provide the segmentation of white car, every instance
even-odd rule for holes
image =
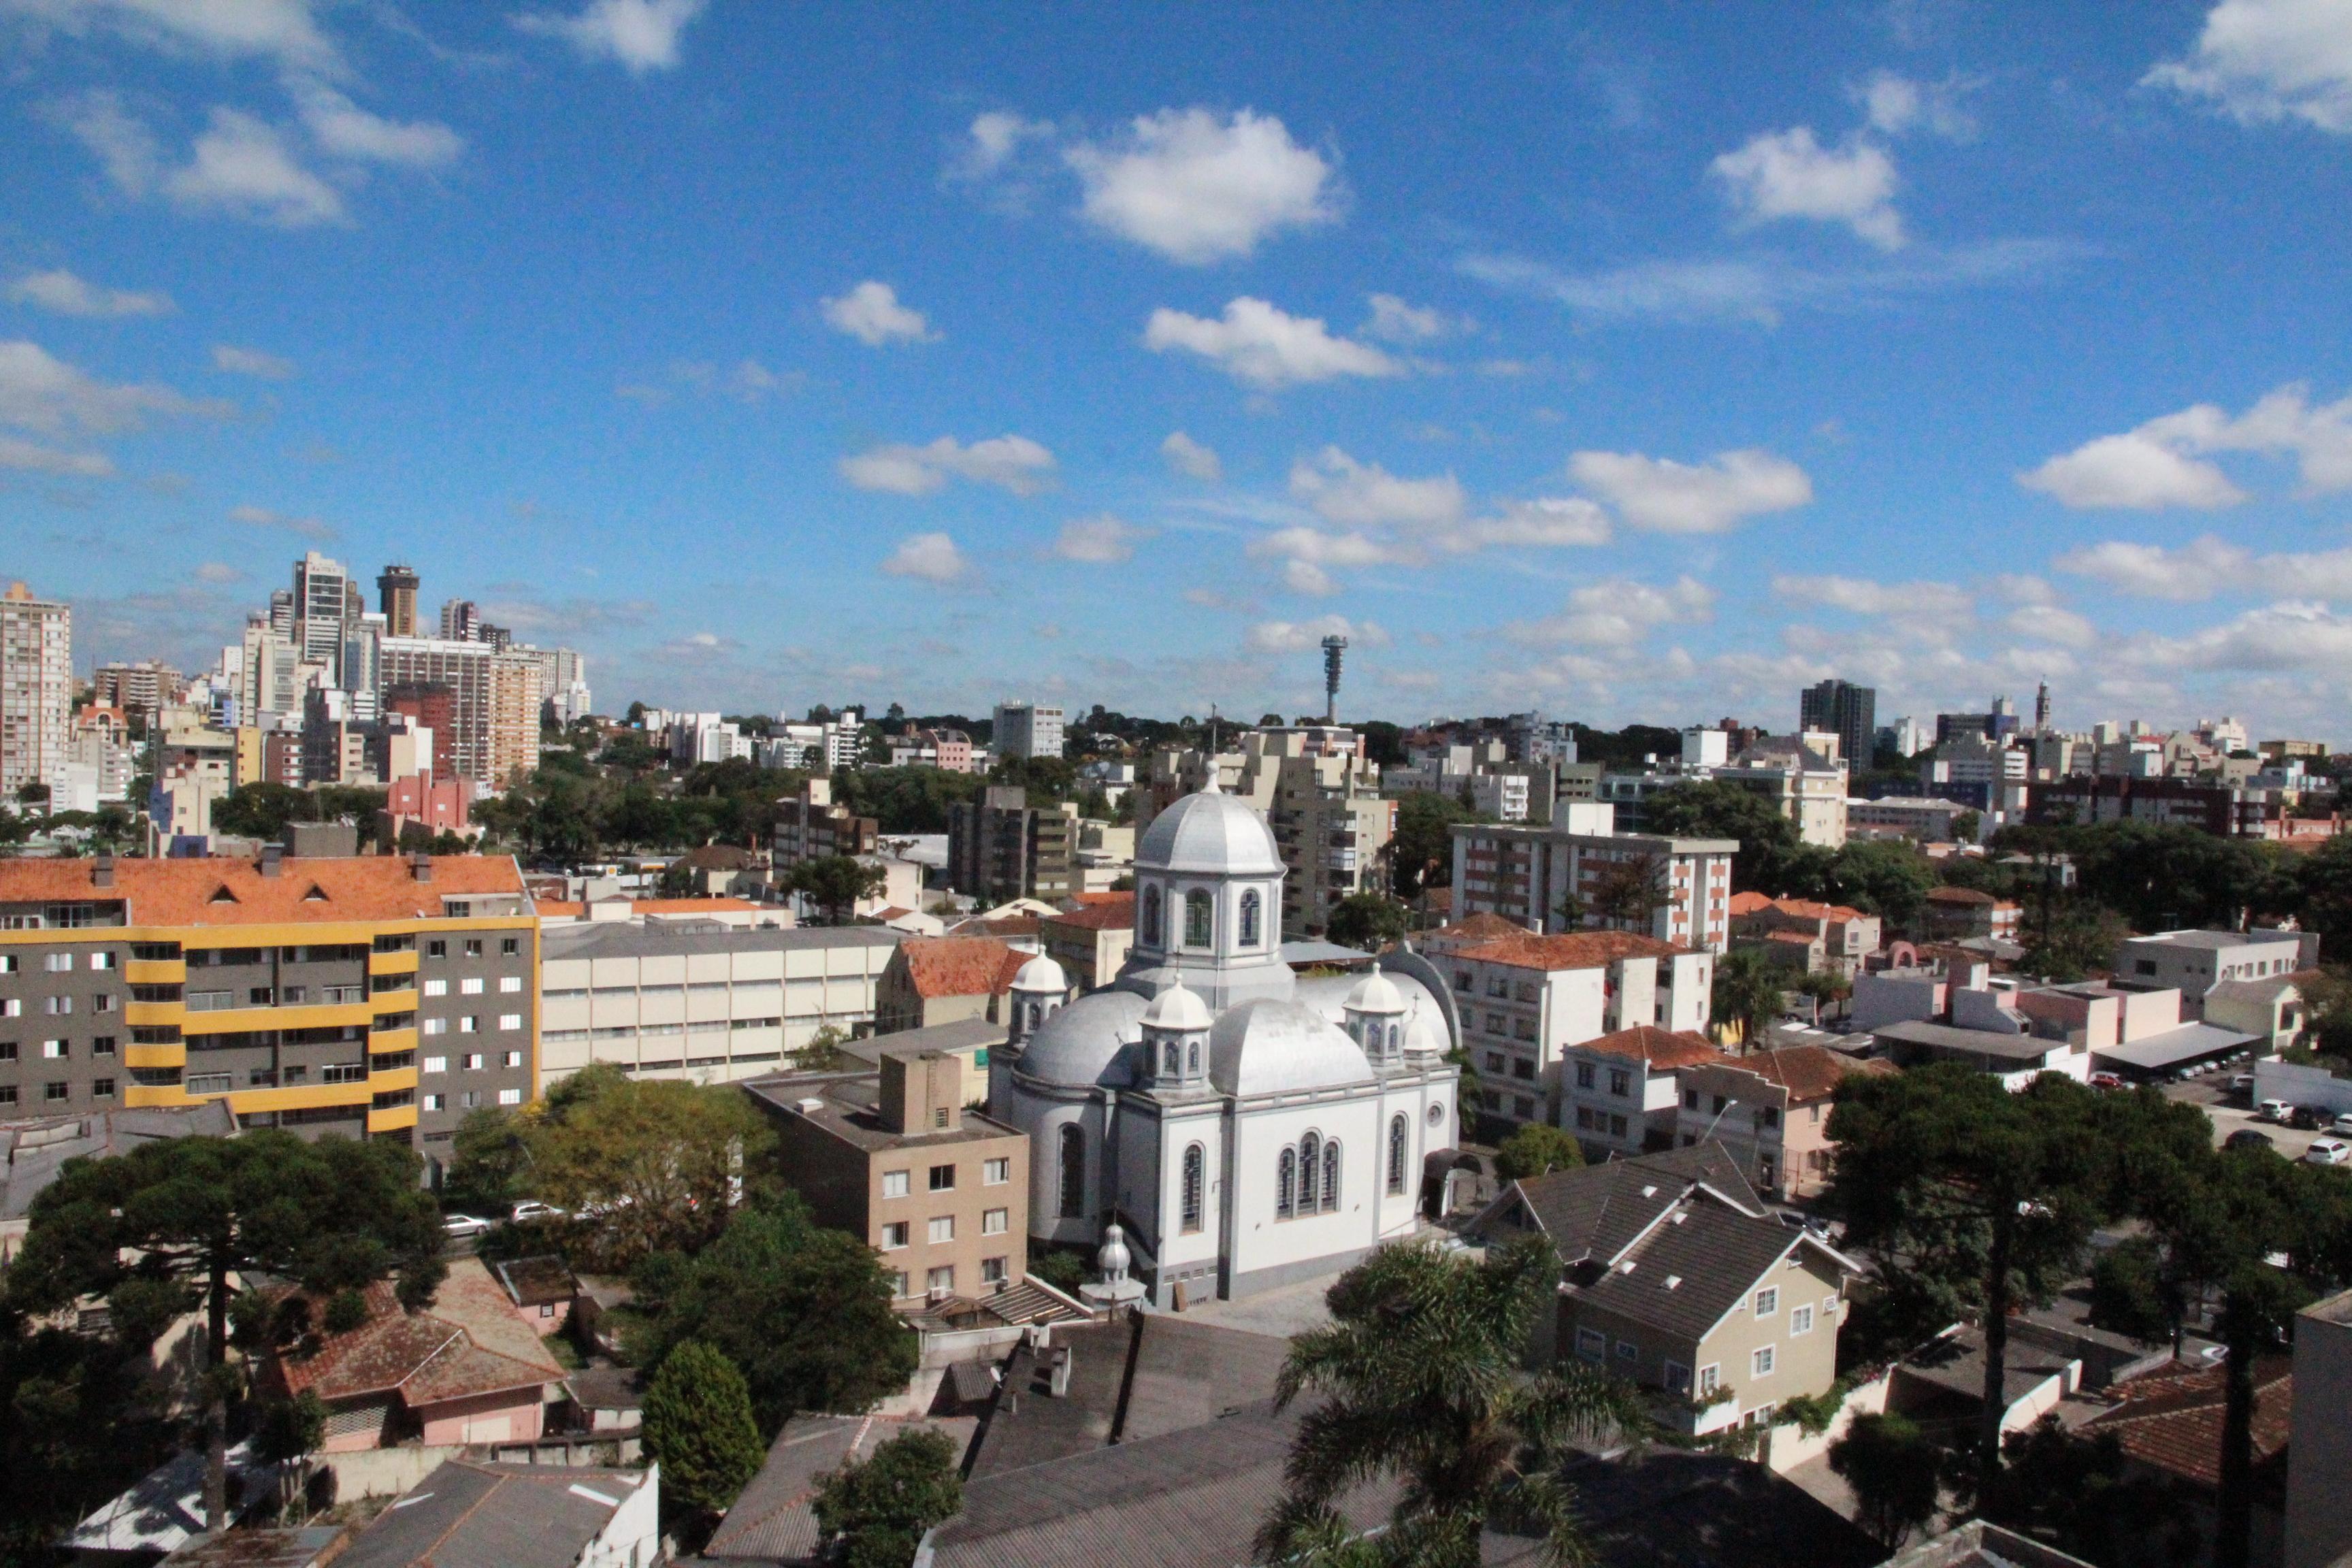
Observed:
[[[2331,1137],[2322,1137],[2313,1141],[2303,1157],[2305,1163],[2324,1165],[2341,1165],[2352,1160],[2352,1145],[2342,1139]]]
[[[444,1226],[445,1234],[452,1239],[462,1239],[478,1237],[489,1231],[493,1226],[488,1220],[465,1214],[454,1214],[445,1216]]]
[[[2293,1115],[2294,1108],[2290,1102],[2279,1100],[2268,1100],[2262,1102],[2255,1113],[2259,1120],[2282,1124],[2286,1123]]]
[[[566,1211],[537,1200],[527,1200],[517,1205],[512,1212],[511,1217],[514,1222],[520,1223],[569,1217]]]
[[[2333,1133],[2352,1139],[2352,1113],[2345,1113],[2335,1117],[2330,1129]]]

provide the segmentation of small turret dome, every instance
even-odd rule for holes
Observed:
[[[1402,1014],[1406,1009],[1402,996],[1396,985],[1381,973],[1376,961],[1369,975],[1352,990],[1344,1005],[1349,1011],[1366,1014],[1389,1015]]]
[[[1105,1281],[1114,1283],[1125,1280],[1132,1261],[1130,1251],[1125,1243],[1123,1228],[1114,1221],[1106,1227],[1103,1242],[1097,1255],[1097,1269]]]
[[[1184,985],[1180,980],[1155,997],[1139,1020],[1144,1026],[1171,1032],[1204,1031],[1212,1026],[1213,1019],[1205,1002],[1196,994]]]
[[[1049,993],[1057,995],[1065,994],[1068,989],[1065,972],[1052,957],[1042,953],[1026,962],[1016,973],[1012,988],[1024,992]]]

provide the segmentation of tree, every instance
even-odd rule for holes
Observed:
[[[251,1437],[256,1457],[278,1467],[278,1507],[281,1516],[301,1490],[301,1463],[323,1444],[328,1410],[315,1392],[306,1388],[293,1399],[272,1399],[263,1404]]]
[[[460,1212],[508,1213],[521,1195],[530,1161],[525,1121],[510,1110],[484,1106],[467,1114],[453,1135],[451,1161],[446,1174],[441,1195],[445,1207]]]
[[[1591,910],[1604,927],[1648,932],[1657,910],[1666,902],[1669,895],[1664,884],[1666,863],[1659,857],[1646,854],[1605,865],[1593,880],[1589,902]]]
[[[1906,840],[1857,840],[1842,847],[1831,859],[1829,873],[1832,900],[1881,915],[1896,929],[1908,929],[1922,909],[1926,895],[1937,886],[1937,868],[1919,850]]]
[[[1536,1312],[1550,1310],[1560,1266],[1548,1243],[1532,1237],[1492,1251],[1476,1263],[1417,1243],[1386,1245],[1342,1276],[1327,1295],[1333,1321],[1295,1338],[1277,1384],[1277,1409],[1312,1393],[1324,1400],[1303,1415],[1286,1468],[1287,1494],[1260,1528],[1258,1548],[1268,1560],[1333,1552],[1349,1533],[1335,1504],[1355,1484],[1393,1476],[1402,1494],[1386,1531],[1353,1551],[1365,1562],[1431,1568],[1474,1568],[1483,1529],[1491,1515],[1543,1533],[1561,1561],[1580,1561],[1586,1545],[1573,1513],[1573,1493],[1556,1475],[1567,1442],[1645,1427],[1644,1407],[1631,1386],[1574,1362],[1528,1375],[1520,1369]]]
[[[712,1346],[688,1340],[671,1350],[646,1388],[641,1416],[644,1447],[661,1465],[663,1500],[692,1515],[707,1517],[724,1511],[761,1467],[764,1453],[744,1377],[729,1357]]]
[[[403,1144],[327,1137],[310,1144],[280,1130],[263,1128],[233,1139],[189,1137],[146,1143],[123,1155],[68,1163],[32,1204],[29,1234],[7,1280],[12,1299],[33,1310],[56,1310],[87,1296],[156,1298],[159,1289],[193,1294],[206,1312],[207,1522],[215,1530],[226,1524],[226,1433],[233,1387],[226,1362],[231,1276],[262,1272],[292,1278],[314,1291],[347,1290],[395,1273],[404,1307],[428,1302],[446,1272],[439,1212],[419,1184],[420,1161]]]
[[[1402,940],[1408,932],[1409,914],[1403,905],[1379,893],[1368,891],[1349,895],[1334,908],[1325,935],[1334,943],[1375,952]]]
[[[761,1430],[771,1435],[795,1411],[857,1412],[904,1385],[916,1369],[918,1339],[892,1310],[893,1288],[877,1254],[859,1237],[817,1226],[798,1197],[783,1193],[761,1197],[736,1213],[719,1239],[689,1258],[673,1252],[650,1256],[630,1275],[649,1323],[638,1359],[656,1367],[681,1343],[698,1341],[723,1352],[744,1373]]]
[[[2089,1317],[2092,1325],[2153,1344],[2171,1338],[2185,1311],[2177,1280],[2169,1277],[2164,1252],[2153,1237],[2135,1235],[2103,1251],[2092,1263]]]
[[[1396,827],[1389,847],[1392,889],[1398,898],[1409,901],[1419,896],[1426,881],[1433,879],[1442,883],[1449,879],[1453,853],[1451,829],[1455,824],[1477,819],[1477,812],[1459,800],[1435,792],[1416,791],[1404,794],[1397,804]]]
[[[1503,1141],[1496,1150],[1496,1173],[1505,1181],[1528,1179],[1556,1170],[1578,1169],[1584,1163],[1580,1147],[1574,1138],[1559,1129],[1544,1122],[1528,1122]]]
[[[1854,1490],[1861,1527],[1890,1550],[1899,1547],[1913,1531],[1927,1524],[1937,1513],[1941,1451],[1910,1420],[1899,1415],[1866,1415],[1858,1416],[1828,1452],[1829,1465]]]
[[[810,858],[791,868],[786,885],[812,900],[825,911],[826,923],[836,925],[846,923],[856,904],[880,890],[887,883],[887,871],[881,864],[849,856],[835,855]]]
[[[257,781],[241,785],[214,805],[213,821],[215,832],[273,842],[281,838],[288,822],[316,820],[313,801],[304,790],[279,784]]]
[[[1642,817],[1644,831],[1677,837],[1736,839],[1740,847],[1733,861],[1734,887],[1781,896],[1792,890],[1780,884],[1787,858],[1799,845],[1796,828],[1773,803],[1758,793],[1727,784],[1708,781],[1674,785],[1652,795],[1643,802]]]
[[[962,1499],[953,1441],[935,1428],[914,1428],[878,1445],[868,1459],[852,1462],[822,1479],[812,1504],[823,1537],[834,1546],[845,1568],[908,1568],[926,1531],[960,1512]]]
[[[1740,950],[1727,954],[1718,960],[1711,984],[1710,1015],[1716,1025],[1734,1026],[1746,1047],[1754,1048],[1759,1040],[1762,1027],[1780,1015],[1790,973],[1753,951]]]
[[[2104,969],[2111,962],[2116,947],[2131,931],[2120,916],[2098,903],[2080,897],[2046,895],[2035,900],[2035,919],[2029,924],[2027,947],[2020,968],[2054,982],[2069,983],[2084,979],[2093,968]]]
[[[2004,1443],[2006,1460],[2000,1489],[1979,1503],[1987,1519],[2104,1568],[2173,1568],[2192,1559],[2199,1542],[2193,1510],[2184,1489],[2163,1477],[2132,1470],[2113,1431],[2089,1437],[2067,1431],[2054,1416],[2047,1416],[2028,1430],[2010,1434]]]

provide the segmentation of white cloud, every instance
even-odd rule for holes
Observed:
[[[942,584],[959,580],[970,572],[970,563],[947,532],[929,532],[908,537],[882,564],[881,570],[887,574],[910,577]]]
[[[1091,518],[1073,520],[1065,524],[1055,544],[1055,553],[1064,559],[1097,564],[1120,563],[1132,558],[1138,542],[1151,536],[1152,531],[1132,525],[1107,511]]]
[[[2132,652],[2156,665],[2224,671],[2313,669],[2334,674],[2352,661],[2352,620],[2317,603],[2290,601],[2250,610],[2227,622],[2175,637],[2144,639],[2133,644]]]
[[[925,315],[900,303],[891,284],[870,279],[860,282],[845,295],[822,300],[822,311],[828,324],[872,347],[931,341],[939,335],[929,330]]]
[[[945,436],[924,446],[891,443],[841,460],[841,474],[857,489],[919,496],[936,492],[952,477],[997,486],[1022,497],[1038,492],[1050,481],[1055,462],[1050,450],[1024,437],[1008,435],[964,446]]]
[[[1957,142],[1974,136],[1976,123],[1959,104],[1962,94],[1975,84],[1952,77],[1940,83],[1917,81],[1886,70],[1875,71],[1854,94],[1864,107],[1871,128],[1895,136],[1915,130],[1924,130]]]
[[[73,430],[102,435],[140,428],[147,416],[226,417],[235,410],[223,401],[190,399],[163,384],[106,384],[26,340],[0,341],[0,424],[54,437]]]
[[[2178,550],[2131,542],[2113,541],[2063,554],[2053,563],[2059,571],[2093,579],[2126,594],[2183,602],[2206,598],[2237,579],[2252,560],[2249,552],[2209,535]]]
[[[197,580],[207,584],[223,584],[238,581],[244,575],[239,570],[226,563],[207,562],[199,565],[195,573]]]
[[[593,0],[583,10],[571,16],[532,12],[514,18],[523,31],[565,39],[586,59],[617,61],[634,75],[673,68],[679,62],[679,35],[706,10],[707,0]]]
[[[1292,468],[1288,484],[1294,496],[1310,504],[1324,520],[1345,526],[1442,529],[1461,519],[1467,500],[1460,484],[1450,473],[1425,479],[1400,479],[1377,464],[1360,463],[1337,447],[1327,447],[1312,459],[1300,459]]]
[[[1029,120],[1012,111],[992,110],[977,115],[969,127],[967,141],[951,171],[957,177],[978,180],[996,174],[1016,156],[1024,142],[1049,137],[1055,132],[1051,122]]]
[[[1254,624],[1247,635],[1250,647],[1265,653],[1291,653],[1318,648],[1322,638],[1332,635],[1349,638],[1352,646],[1377,647],[1387,647],[1391,640],[1385,629],[1374,622],[1352,623],[1344,616],[1334,615],[1302,622],[1275,620]]]
[[[184,51],[191,47],[226,58],[257,56],[274,58],[288,69],[332,73],[342,69],[338,51],[317,26],[312,0],[16,0],[7,7],[29,17],[78,34],[101,26],[148,47]]]
[[[2051,643],[2073,648],[2085,648],[2095,646],[2101,637],[2095,626],[2086,617],[2050,604],[2030,604],[2018,606],[2001,618],[2001,625],[2014,635],[2030,640]]]
[[[1759,133],[1740,148],[1718,156],[1709,167],[1725,184],[1732,205],[1748,222],[1799,218],[1846,224],[1864,240],[1889,251],[1906,243],[1901,220],[1892,203],[1897,181],[1893,161],[1884,149],[1856,138],[1839,150],[1821,147],[1810,127],[1799,126],[1784,132]]]
[[[1810,575],[1782,574],[1772,579],[1772,590],[1777,597],[1801,605],[1818,605],[1868,617],[1890,617],[1913,622],[1948,623],[1973,616],[1971,595],[1953,584],[1927,581],[1889,584],[1833,574]]]
[[[2158,64],[2144,80],[2210,100],[2242,122],[2267,122],[2293,117],[2326,132],[2352,135],[2352,7],[2343,0],[2222,0],[2208,13],[2198,40],[2184,58]]]
[[[1572,455],[1569,471],[1578,482],[1607,500],[1627,522],[1638,528],[1674,533],[1709,533],[1726,531],[1746,517],[1790,510],[1812,500],[1811,479],[1797,465],[1759,448],[1722,452],[1700,464],[1689,465],[1640,454],[1584,451]]]
[[[1291,592],[1306,596],[1327,597],[1339,593],[1339,585],[1323,568],[1310,561],[1293,558],[1286,563],[1281,576],[1284,586]]]
[[[2116,509],[2153,510],[2179,507],[2210,510],[2237,504],[2247,498],[2214,464],[2187,457],[2143,430],[2095,439],[2017,476],[2021,486],[2050,495],[2067,507],[2086,510]]]
[[[326,541],[335,537],[335,530],[315,517],[293,516],[252,504],[241,504],[230,510],[228,516],[231,521],[249,526],[279,529],[318,541]]]
[[[86,318],[119,318],[157,316],[169,313],[175,308],[169,295],[160,291],[132,291],[96,286],[66,269],[56,269],[26,275],[12,282],[6,289],[9,299],[58,314]]]
[[[2019,476],[2021,483],[2077,509],[2220,508],[2243,501],[2247,495],[2203,455],[2227,450],[2296,458],[2305,492],[2316,495],[2352,489],[2352,396],[2314,407],[2304,386],[2292,384],[2271,392],[2242,415],[2233,417],[2214,405],[2200,405],[2152,420],[2126,434],[2099,437]]]
[[[1246,551],[1251,557],[1300,560],[1318,565],[1360,566],[1384,563],[1400,558],[1391,548],[1360,532],[1331,533],[1303,525],[1279,530],[1252,541]]]
[[[1262,300],[1244,296],[1229,301],[1221,319],[1204,319],[1165,308],[1156,309],[1149,320],[1143,342],[1156,353],[1178,348],[1207,359],[1238,381],[1265,391],[1349,375],[1377,377],[1402,374],[1404,366],[1376,348],[1329,333],[1321,319],[1292,316]]]
[[[289,380],[298,373],[293,362],[263,352],[224,344],[214,344],[211,357],[217,371],[271,380]]]
[[[1436,546],[1450,552],[1468,552],[1489,547],[1525,548],[1555,548],[1597,546],[1609,542],[1613,531],[1609,518],[1599,506],[1582,497],[1542,498],[1507,502],[1497,516],[1473,519],[1432,539]]]
[[[42,473],[54,476],[93,479],[111,477],[116,470],[111,461],[103,453],[63,451],[13,437],[0,436],[0,468]]]
[[[1424,342],[1448,336],[1459,328],[1456,320],[1433,308],[1413,307],[1397,296],[1376,292],[1367,297],[1373,312],[1362,329],[1366,335],[1401,343]]]
[[[1717,598],[1714,591],[1685,574],[1665,588],[1624,577],[1598,581],[1571,591],[1564,615],[1506,627],[1507,634],[1521,641],[1570,643],[1586,647],[1622,649],[1634,647],[1662,626],[1711,620]]]
[[[439,168],[455,161],[464,153],[465,140],[450,127],[436,121],[398,122],[361,109],[345,95],[313,82],[294,84],[300,114],[316,144],[322,152],[340,158],[417,169]]]
[[[1171,468],[1196,479],[1213,483],[1222,480],[1223,473],[1221,458],[1214,450],[1196,441],[1181,430],[1172,432],[1160,445],[1160,453]]]
[[[1064,154],[1084,185],[1082,214],[1091,222],[1181,264],[1196,265],[1252,254],[1261,240],[1280,229],[1331,223],[1339,218],[1332,168],[1320,154],[1294,142],[1281,120],[1243,110],[1222,121],[1207,109],[1165,110],[1132,121],[1128,135],[1114,143],[1080,142]]]
[[[190,163],[151,176],[152,184],[177,205],[193,209],[216,209],[286,228],[341,221],[346,212],[339,191],[300,163],[278,130],[250,115],[226,108],[214,108],[206,129],[194,139]],[[144,194],[148,180],[128,181],[110,163],[118,184],[133,195]]]

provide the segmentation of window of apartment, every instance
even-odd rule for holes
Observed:
[[[1576,1335],[1577,1353],[1580,1359],[1596,1363],[1605,1361],[1608,1344],[1607,1336],[1601,1331],[1594,1329],[1580,1327]]]
[[[426,1073],[441,1073],[447,1071],[447,1059],[446,1056],[428,1056],[423,1058],[422,1070]]]
[[[92,971],[110,971],[116,967],[116,954],[110,951],[100,951],[91,952],[89,956],[89,968]]]
[[[461,994],[481,994],[485,989],[484,977],[475,976],[461,978],[459,989]]]
[[[446,978],[427,978],[422,984],[422,994],[428,996],[442,996],[447,994],[447,982]]]
[[[952,1163],[930,1166],[928,1173],[928,1189],[934,1192],[953,1190],[956,1184],[956,1166]]]
[[[441,1111],[445,1107],[446,1100],[444,1095],[436,1093],[428,1093],[423,1096],[422,1102],[423,1109],[427,1111]]]
[[[473,1071],[483,1070],[485,1058],[481,1053],[468,1053],[460,1058],[463,1070]]]
[[[1823,1321],[1834,1321],[1838,1314],[1839,1298],[1834,1295],[1822,1300],[1820,1315]]]
[[[233,1084],[232,1075],[227,1073],[188,1074],[184,1087],[190,1096],[230,1093]]]
[[[1507,997],[1510,993],[1509,982],[1507,976],[1496,975],[1488,977],[1487,994],[1496,997]]]
[[[1696,1393],[1699,1397],[1705,1398],[1712,1395],[1719,1385],[1719,1364],[1711,1364],[1699,1368],[1696,1376]]]
[[[943,1106],[933,1109],[934,1130],[946,1130],[949,1125],[949,1108]]]
[[[52,1016],[65,1016],[73,1013],[73,998],[69,995],[51,995],[44,999],[44,1013]]]
[[[479,1016],[463,1016],[458,1018],[458,1033],[463,1034],[472,1034],[479,1032]]]
[[[430,939],[426,943],[426,956],[434,958],[446,957],[447,946],[446,940],[440,939]]]
[[[1457,990],[1467,993],[1474,991],[1474,980],[1471,973],[1457,971],[1455,976],[1455,986]]]
[[[481,957],[483,951],[483,942],[481,939],[466,939],[464,942],[464,952],[467,957]]]
[[[1771,1375],[1775,1370],[1776,1355],[1775,1347],[1768,1345],[1757,1348],[1752,1354],[1752,1375],[1759,1378]]]
[[[299,1005],[308,1002],[307,989],[299,985],[288,985],[283,987],[279,998],[280,1005]]]
[[[1696,1111],[1699,1109],[1700,1098],[1698,1091],[1695,1089],[1686,1089],[1683,1096],[1683,1105],[1685,1110]]]
[[[885,1251],[901,1249],[908,1246],[909,1227],[908,1222],[900,1221],[886,1223],[881,1228],[881,1248]]]
[[[93,1080],[91,1091],[93,1098],[99,1100],[110,1100],[114,1097],[116,1081],[113,1078],[102,1078]]]
[[[1010,1160],[1004,1156],[982,1161],[982,1178],[984,1185],[1004,1184],[1010,1178]]]
[[[448,1020],[445,1017],[428,1017],[422,1021],[422,1033],[427,1036],[437,1036],[446,1035],[448,1031]]]
[[[520,952],[520,939],[515,937],[501,938],[500,952],[502,955],[509,956],[518,955]]]
[[[508,1068],[516,1068],[522,1066],[522,1053],[519,1051],[509,1051],[500,1054],[501,1066]]]
[[[522,977],[519,975],[507,975],[499,977],[499,990],[503,994],[514,994],[521,992],[523,988]],[[713,986],[711,990],[719,990],[724,987]]]
[[[1594,1113],[1591,1108],[1580,1106],[1577,1110],[1577,1125],[1580,1130],[1590,1131],[1594,1130],[1595,1121]]]
[[[1532,1060],[1526,1058],[1517,1058],[1511,1063],[1511,1070],[1514,1077],[1525,1080],[1531,1080],[1535,1075],[1535,1065]]]
[[[946,1294],[953,1291],[955,1281],[955,1271],[952,1265],[931,1268],[926,1276],[927,1290],[934,1294]]]
[[[1779,1108],[1769,1105],[1760,1108],[1759,1114],[1759,1124],[1766,1128],[1778,1128],[1780,1121],[1780,1113]]]
[[[1778,1287],[1767,1287],[1755,1291],[1752,1310],[1755,1316],[1759,1319],[1775,1315],[1778,1310]]]
[[[1527,1121],[1534,1119],[1536,1112],[1536,1108],[1533,1100],[1527,1097],[1514,1097],[1514,1114],[1518,1120]]]
[[[522,1090],[519,1088],[508,1088],[498,1090],[498,1104],[501,1106],[519,1106],[522,1100]]]
[[[1001,1207],[983,1211],[982,1231],[982,1235],[1005,1234],[1009,1226],[1009,1209]]]
[[[1587,1062],[1579,1062],[1576,1070],[1577,1088],[1588,1089],[1592,1089],[1595,1083],[1595,1068],[1593,1064]]]
[[[1500,1036],[1507,1033],[1507,1027],[1504,1016],[1490,1013],[1486,1015],[1485,1023],[1486,1032],[1491,1035]]]
[[[1523,1041],[1531,1042],[1537,1039],[1535,1023],[1531,1019],[1520,1018],[1514,1021],[1513,1031],[1515,1038]]]
[[[1621,1339],[1615,1342],[1615,1356],[1619,1363],[1629,1366],[1639,1360],[1639,1346],[1632,1341]]]
[[[45,970],[48,973],[69,973],[73,967],[73,955],[69,952],[51,952],[45,955]]]
[[[63,1039],[48,1039],[43,1041],[41,1055],[44,1059],[64,1059],[69,1055],[69,1047],[68,1042]]]
[[[1810,1304],[1791,1306],[1788,1331],[1792,1336],[1810,1332],[1813,1325],[1814,1310]]]
[[[44,1102],[60,1102],[68,1100],[68,1087],[65,1081],[50,1081],[44,1084]],[[191,1079],[189,1086],[192,1091],[194,1086],[194,1080]]]
[[[904,1170],[884,1172],[882,1182],[882,1196],[886,1199],[905,1197],[908,1195],[910,1172]]]
[[[1008,1258],[1002,1257],[984,1258],[981,1264],[981,1279],[982,1283],[988,1285],[1002,1285],[1006,1283],[1008,1279]]]
[[[0,954],[0,974],[9,974],[18,973],[19,966],[17,954]]]
[[[1485,1054],[1486,1069],[1491,1073],[1500,1073],[1506,1070],[1506,1058],[1503,1053],[1498,1051],[1489,1051]]]
[[[933,1244],[942,1244],[953,1241],[955,1222],[952,1215],[929,1217],[927,1227],[927,1239]]]
[[[461,1108],[469,1110],[478,1107],[481,1103],[481,1093],[477,1090],[462,1091],[460,1098]]]
[[[111,1058],[116,1054],[117,1037],[110,1036],[100,1036],[93,1037],[91,1054],[97,1058]]]
[[[1609,1091],[1612,1096],[1624,1097],[1630,1094],[1631,1079],[1630,1070],[1625,1069],[1611,1069],[1609,1082]]]
[[[21,1016],[22,1005],[20,998],[12,997],[0,1000],[0,1016],[13,1017]]]
[[[1623,1115],[1612,1114],[1609,1119],[1611,1136],[1622,1139],[1627,1135],[1627,1120]]]

